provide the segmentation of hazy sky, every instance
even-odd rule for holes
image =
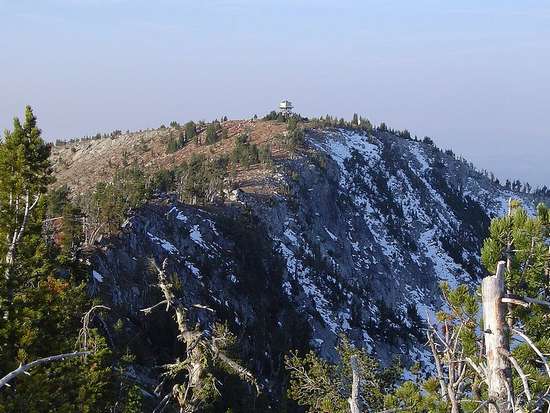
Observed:
[[[303,115],[333,114],[350,118],[353,112],[420,136],[431,135],[439,146],[451,149],[501,177],[510,177],[550,186],[550,1],[468,0],[452,1],[276,0],[0,0],[0,129],[11,127],[12,116],[21,114],[25,103],[34,106],[46,138],[81,136],[118,129],[131,130],[157,126],[172,120],[211,119],[227,114],[232,119],[267,113],[283,98],[291,99]]]

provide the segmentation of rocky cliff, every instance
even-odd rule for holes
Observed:
[[[282,361],[289,349],[312,347],[328,358],[334,358],[334,346],[339,334],[346,334],[357,345],[365,347],[386,363],[398,355],[405,364],[430,358],[423,345],[423,321],[442,305],[438,285],[443,280],[452,285],[474,282],[484,275],[478,256],[491,217],[505,213],[509,197],[519,198],[531,212],[538,201],[534,195],[507,191],[464,162],[428,143],[405,139],[388,132],[365,133],[354,129],[307,129],[303,150],[276,158],[273,167],[241,180],[221,204],[201,206],[182,205],[173,194],[160,194],[128,218],[119,235],[100,241],[91,258],[90,293],[101,298],[113,308],[104,326],[114,345],[129,345],[138,356],[133,371],[149,394],[159,378],[157,366],[174,357],[175,326],[162,310],[148,317],[139,311],[160,301],[154,274],[147,261],[168,259],[168,267],[181,298],[189,305],[198,304],[215,310],[196,313],[196,322],[207,330],[214,319],[223,320],[238,337],[240,358],[261,378],[264,393],[254,408],[267,411],[280,403],[285,384]]]

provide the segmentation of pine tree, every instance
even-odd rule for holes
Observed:
[[[218,137],[218,129],[219,123],[215,122],[213,123],[208,125],[206,133],[206,143],[209,145],[215,143],[219,140]]]
[[[0,143],[0,265],[3,276],[0,282],[1,312],[3,316],[0,320],[0,372],[7,373],[23,364],[48,356],[74,351],[81,325],[80,318],[89,306],[84,283],[76,281],[71,273],[60,273],[61,266],[56,246],[47,244],[42,233],[44,215],[47,207],[45,194],[51,182],[48,145],[42,140],[31,107],[26,107],[24,124],[15,118],[13,131],[6,133],[4,141]],[[112,385],[114,381],[111,366],[111,352],[107,349],[104,339],[91,328],[88,341],[98,350],[86,359],[76,358],[34,368],[29,375],[18,376],[10,384],[12,388],[0,388],[0,412],[100,411],[113,402]],[[76,231],[66,238],[71,250],[78,239]]]
[[[297,127],[297,119],[294,117],[290,117],[287,122],[287,129],[289,132],[293,132]]]
[[[366,118],[361,117],[359,118],[360,128],[363,130],[367,131],[368,133],[372,133],[373,129],[373,126],[371,122]]]
[[[376,360],[364,351],[353,346],[345,336],[341,336],[337,349],[339,360],[337,364],[328,363],[312,351],[302,357],[295,351],[285,358],[285,366],[290,376],[289,396],[299,404],[305,407],[308,412],[337,413],[348,413],[350,409],[350,398],[352,391],[352,371],[356,369],[360,378],[357,398],[360,404],[367,406],[374,411],[381,410],[384,405],[384,395],[392,392],[395,383],[400,373],[400,369],[396,363],[386,369],[382,368]]]
[[[14,295],[19,285],[27,282],[20,275],[24,270],[22,264],[29,258],[33,248],[38,246],[39,240],[36,233],[40,230],[40,219],[43,212],[43,197],[47,189],[47,185],[51,182],[49,156],[50,148],[41,140],[40,131],[36,125],[36,119],[31,108],[27,106],[25,112],[25,121],[23,126],[18,118],[14,118],[14,128],[12,132],[6,131],[5,139],[0,145],[0,257],[2,257],[1,268],[4,275],[3,286],[6,292],[2,296],[2,308],[5,320],[9,323],[12,319],[12,311],[14,304]]]
[[[185,135],[186,141],[189,141],[194,140],[197,134],[196,131],[196,126],[194,122],[190,121],[191,122],[187,122],[184,127],[185,129]]]

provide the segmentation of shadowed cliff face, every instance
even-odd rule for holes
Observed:
[[[91,293],[102,297],[114,309],[106,325],[114,345],[129,345],[137,351],[136,374],[145,385],[155,381],[159,371],[152,368],[174,357],[175,328],[162,309],[148,318],[138,311],[159,301],[154,272],[149,269],[148,259],[167,260],[180,296],[187,305],[199,304],[213,308],[215,312],[196,312],[193,316],[201,327],[208,330],[215,319],[226,322],[239,339],[239,355],[269,389],[259,403],[268,406],[281,397],[283,382],[282,356],[290,349],[312,347],[331,359],[338,334],[345,333],[355,344],[369,349],[386,362],[399,355],[406,364],[417,359],[430,360],[423,344],[422,320],[432,316],[441,303],[438,283],[445,281],[452,285],[471,283],[484,275],[479,259],[479,251],[491,217],[505,212],[508,197],[521,198],[530,212],[537,201],[532,196],[505,191],[463,162],[445,154],[432,145],[406,140],[384,132],[369,136],[345,129],[310,130],[306,135],[306,149],[297,155],[277,161],[273,173],[262,175],[262,179],[231,192],[223,205],[202,208],[183,205],[166,195],[150,202],[127,220],[119,236],[101,242],[92,258]],[[118,330],[113,327],[120,318],[125,326]]]

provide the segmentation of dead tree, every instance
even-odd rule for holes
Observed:
[[[168,394],[164,396],[154,412],[162,412],[171,402],[176,401],[183,413],[196,413],[204,401],[204,394],[208,386],[213,386],[215,392],[220,393],[215,386],[215,380],[211,376],[205,360],[210,359],[222,365],[229,371],[237,375],[243,380],[255,386],[258,394],[260,390],[253,374],[225,353],[226,344],[231,340],[231,335],[227,329],[222,326],[214,326],[212,334],[208,335],[196,326],[192,327],[188,315],[191,308],[213,311],[207,307],[197,304],[188,308],[176,297],[166,274],[167,260],[165,259],[160,269],[153,260],[152,264],[157,272],[158,286],[164,296],[164,300],[149,308],[142,310],[145,314],[149,314],[153,309],[166,305],[166,311],[173,311],[179,333],[178,340],[185,345],[185,356],[183,360],[178,359],[173,363],[164,366],[166,371],[163,379],[157,388],[157,395],[165,383],[167,379],[174,378],[181,373],[187,373],[183,383],[176,383]]]
[[[485,351],[487,365],[486,376],[489,400],[495,402],[489,404],[489,413],[504,413],[512,411],[512,386],[508,376],[510,365],[505,353],[509,351],[509,330],[506,318],[507,313],[506,306],[503,301],[505,294],[504,274],[506,266],[506,262],[502,261],[498,263],[496,274],[482,279],[482,297]]]
[[[83,351],[88,351],[89,338],[90,334],[90,330],[89,326],[92,318],[92,316],[95,310],[110,310],[110,308],[102,305],[95,305],[88,311],[84,314],[81,320],[82,322],[82,327],[79,333],[77,340],[76,346],[82,348]]]
[[[496,275],[484,278],[482,285],[482,299],[483,307],[486,368],[478,371],[484,378],[488,385],[489,407],[489,413],[522,411],[522,405],[527,403],[539,406],[546,403],[550,410],[550,386],[544,394],[536,396],[532,394],[528,378],[522,367],[509,350],[511,337],[516,336],[520,337],[535,353],[544,367],[546,373],[550,379],[550,366],[545,356],[528,336],[516,327],[509,328],[507,321],[507,311],[513,305],[519,305],[525,307],[536,305],[550,306],[550,302],[534,298],[513,296],[505,294],[504,275],[506,265],[505,261],[500,261],[497,266]],[[521,380],[523,391],[520,395],[514,395],[510,375],[506,373],[509,368],[514,369]]]
[[[462,347],[460,343],[460,333],[462,329],[462,324],[452,324],[449,320],[444,320],[441,333],[428,320],[429,326],[427,333],[428,344],[431,350],[434,359],[437,377],[439,384],[441,398],[449,403],[452,413],[460,413],[460,401],[464,395],[464,381],[467,376],[467,370],[468,364]]]
[[[350,359],[350,363],[352,372],[352,386],[350,398],[349,397],[348,401],[350,408],[351,413],[361,413],[362,409],[360,397],[360,384],[361,380],[360,369],[359,363],[357,359],[357,356],[353,355]]]

